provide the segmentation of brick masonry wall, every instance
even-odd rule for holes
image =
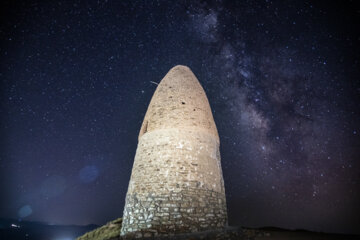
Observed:
[[[226,200],[220,160],[219,139],[209,104],[204,91],[194,75],[188,67],[176,66],[166,75],[159,85],[148,108],[139,136],[139,140],[125,203],[121,235],[131,237],[143,237],[166,236],[173,234],[211,230],[224,228],[227,224]]]

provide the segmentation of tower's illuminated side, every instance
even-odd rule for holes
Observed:
[[[219,137],[208,100],[204,91],[198,80],[189,68],[184,66],[176,66],[169,71],[159,84],[150,103],[140,130],[137,149],[125,203],[121,233],[122,236],[148,237],[220,229],[224,228],[227,224],[227,217],[225,192],[220,159],[219,144]]]

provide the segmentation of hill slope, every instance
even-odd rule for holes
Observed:
[[[122,220],[122,218],[119,218],[106,224],[94,230],[89,232],[78,238],[76,239],[79,240],[110,240],[108,239],[119,237],[121,228]]]

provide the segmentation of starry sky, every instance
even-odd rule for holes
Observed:
[[[360,233],[360,106],[360,52],[359,7],[352,1],[102,1],[77,1],[2,1],[0,19],[0,186],[1,192],[0,217],[6,217],[59,224],[101,224],[121,216],[136,148],[138,132],[156,85],[172,66],[180,64],[189,66],[201,82],[208,96],[221,139],[221,153],[230,225],[253,226],[272,226],[344,233]]]

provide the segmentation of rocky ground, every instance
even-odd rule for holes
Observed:
[[[289,230],[277,228],[262,228],[258,229],[252,228],[229,227],[222,231],[211,231],[196,233],[177,235],[171,235],[159,238],[153,238],[151,239],[168,240],[196,240],[200,239],[207,240],[290,240],[341,240],[353,240],[360,239],[360,235],[352,235],[332,234],[312,232],[303,230]],[[119,238],[122,220],[123,219],[119,218],[103,226],[85,234],[76,240],[123,240],[123,238]]]
[[[250,240],[309,240],[353,240],[360,239],[360,235],[351,235],[337,234],[321,233],[302,230],[290,230],[274,228],[253,229],[247,228],[242,228],[244,234],[242,239]]]

